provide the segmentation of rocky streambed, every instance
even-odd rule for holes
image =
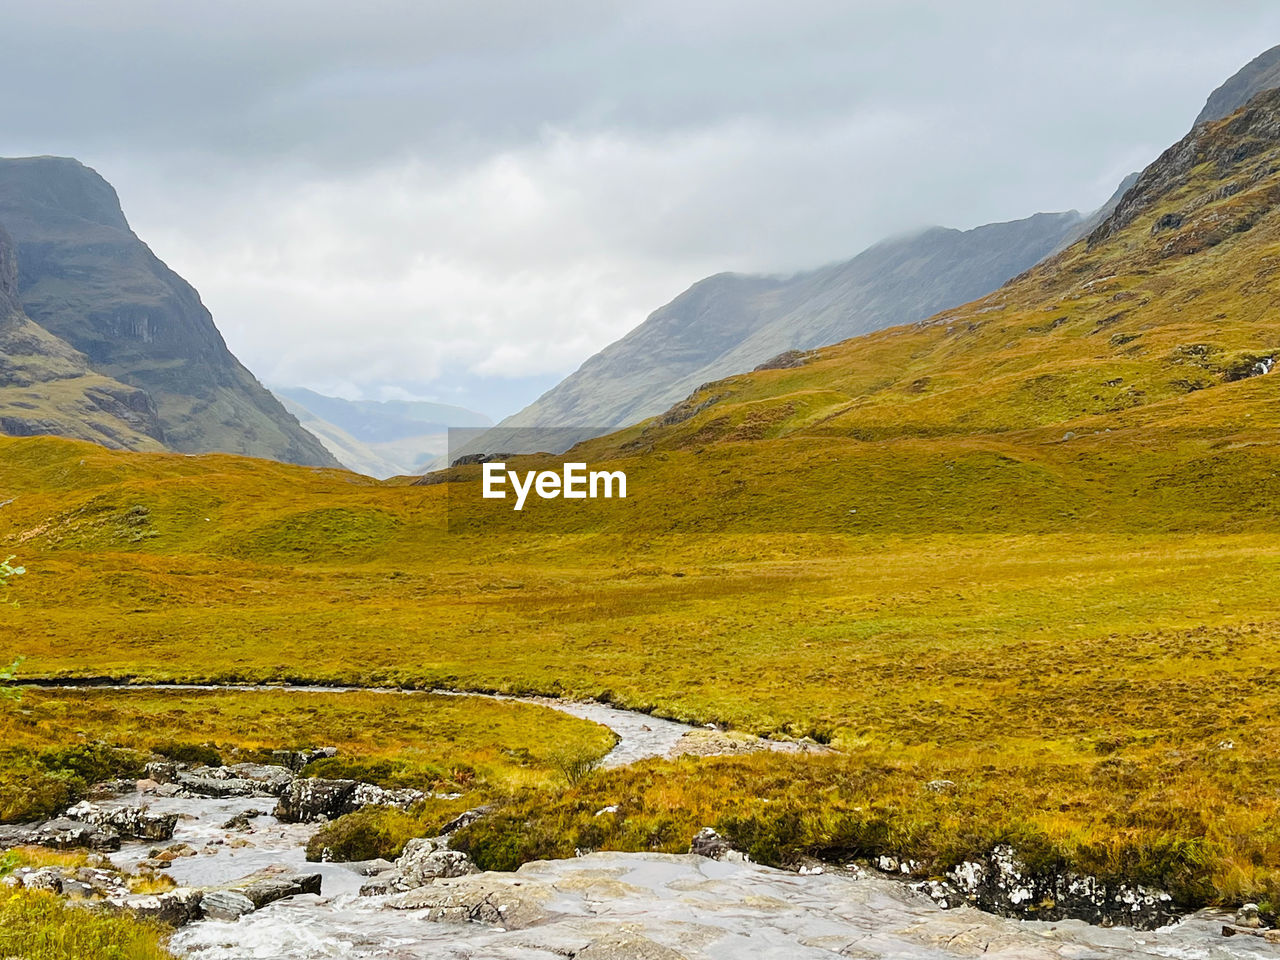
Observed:
[[[965,865],[948,881],[904,882],[900,863],[842,869],[813,863],[798,874],[751,864],[708,830],[701,833],[687,855],[592,853],[575,859],[527,864],[513,874],[479,873],[462,854],[448,849],[448,837],[412,842],[398,863],[306,863],[304,847],[323,819],[368,803],[412,804],[419,796],[358,783],[300,778],[292,771],[305,757],[277,765],[243,764],[216,770],[155,766],[144,798],[132,793],[72,809],[60,821],[24,828],[45,831],[44,843],[97,843],[121,870],[161,869],[179,885],[177,890],[141,897],[112,887],[107,870],[96,881],[116,906],[185,923],[171,943],[180,955],[210,960],[439,957],[526,960],[734,960],[745,957],[790,960],[843,957],[948,958],[980,955],[1015,958],[1235,958],[1280,956],[1280,946],[1233,915],[1206,910],[1151,931],[1066,920],[1054,923],[1009,919],[970,907],[965,898],[996,897],[998,904],[1046,893],[1021,872],[1012,851],[993,851],[988,861]],[[609,725],[620,737],[611,764],[687,750],[702,753],[766,746],[600,705],[540,701]],[[1164,909],[1159,892],[1091,887],[1089,878],[1055,878],[1064,892],[1100,902],[1114,896],[1138,918]],[[37,871],[21,882],[50,889],[86,881]],[[15,842],[14,827],[0,844]]]

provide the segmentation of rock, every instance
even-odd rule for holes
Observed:
[[[193,794],[212,797],[243,796],[280,796],[294,779],[294,774],[284,766],[247,763],[242,763],[224,767],[203,767],[193,771],[176,772],[174,779],[179,785]]]
[[[346,866],[362,876],[376,876],[395,869],[395,864],[383,858],[377,858],[372,860],[357,862],[348,862]]]
[[[53,867],[38,868],[19,877],[21,885],[24,889],[45,891],[57,894],[62,892],[64,883],[61,871]]]
[[[135,788],[137,793],[150,793],[154,792],[161,786],[155,779],[146,778],[136,781]]]
[[[300,778],[294,780],[282,794],[273,815],[284,822],[311,822],[322,818],[331,819],[351,811],[350,801],[356,787],[356,781],[344,779]]]
[[[246,876],[234,882],[204,891],[204,913],[207,918],[228,920],[233,919],[285,898],[303,894],[320,894],[322,879],[320,873],[289,875],[283,867],[270,867]]]
[[[296,773],[301,772],[305,766],[316,760],[335,756],[339,753],[337,747],[326,747],[317,749],[303,750],[272,750],[272,757],[281,765]]]
[[[691,843],[689,853],[706,857],[710,859],[734,862],[743,862],[748,859],[744,854],[733,849],[713,828],[705,827],[700,830]]]
[[[67,816],[90,824],[114,828],[121,836],[139,839],[158,840],[167,840],[172,837],[178,818],[178,813],[160,814],[150,813],[144,805],[110,808],[106,808],[84,801],[68,809]]]
[[[252,900],[242,892],[231,890],[212,890],[204,893],[201,909],[205,918],[217,920],[234,920],[246,914],[253,912],[256,908]]]
[[[491,808],[487,804],[468,810],[444,825],[441,831],[441,836],[447,836],[459,830],[476,822],[489,812]]]
[[[418,838],[407,842],[401,856],[395,863],[396,878],[391,887],[396,891],[408,891],[440,878],[455,878],[479,872],[466,853],[452,850],[430,839]]]
[[[120,838],[118,831],[109,826],[101,826],[63,817],[40,823],[0,826],[0,849],[21,845],[43,846],[59,849],[82,847],[105,851],[119,850]]]
[[[396,883],[399,879],[399,873],[394,869],[389,869],[376,874],[361,885],[358,893],[362,896],[377,896],[386,895],[397,892]]]
[[[1235,924],[1240,927],[1257,928],[1261,926],[1261,920],[1259,914],[1259,906],[1255,903],[1245,903],[1237,912],[1235,919]]]
[[[456,878],[440,879],[391,900],[389,905],[396,909],[427,911],[426,918],[434,922],[480,922],[512,930],[521,929],[550,919],[546,905],[553,897],[553,887],[541,881],[491,873]]]
[[[1070,918],[1097,924],[1121,924],[1141,929],[1153,929],[1177,919],[1176,906],[1168,893],[1136,885],[1106,883],[1096,878],[1069,872],[1034,872],[1028,869],[1009,845],[998,845],[982,860],[964,862],[948,871],[947,878],[968,903],[1002,916],[1055,921]]]
[[[161,784],[173,782],[179,773],[185,769],[185,764],[168,761],[151,761],[144,766],[145,777]]]
[[[118,896],[104,901],[104,907],[114,911],[127,913],[140,919],[154,920],[173,927],[181,926],[201,918],[203,894],[199,891],[187,888],[179,888],[159,894]]]
[[[222,828],[228,830],[250,830],[249,821],[263,815],[263,811],[254,809],[241,812],[230,818],[222,824]]]
[[[685,955],[645,937],[623,934],[607,936],[590,942],[584,949],[574,954],[574,960],[687,960]]]
[[[956,787],[955,782],[947,779],[930,780],[926,785],[926,789],[931,792],[940,793],[947,793]]]
[[[292,781],[282,793],[274,813],[277,818],[285,822],[312,822],[323,818],[331,819],[370,805],[384,805],[405,809],[426,798],[421,791],[409,789],[389,790],[369,784],[347,779],[297,778]]]

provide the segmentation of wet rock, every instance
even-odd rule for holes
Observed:
[[[299,778],[292,781],[282,793],[273,815],[285,822],[311,822],[322,819],[331,819],[370,805],[384,805],[405,809],[423,800],[425,796],[421,791],[409,789],[389,790],[374,785],[346,779]]]
[[[111,827],[122,836],[139,839],[156,840],[167,840],[172,837],[178,818],[176,813],[160,814],[152,813],[143,805],[112,808],[101,807],[88,801],[83,801],[67,810],[67,817],[102,827]]]
[[[222,824],[222,829],[229,830],[249,830],[251,820],[263,815],[263,811],[254,809],[241,812],[230,818]]]
[[[360,896],[381,896],[397,892],[396,883],[400,877],[398,871],[393,868],[377,873],[360,886],[359,892]]]
[[[253,912],[256,908],[251,899],[242,892],[233,890],[212,890],[204,893],[201,907],[204,918],[218,920],[234,920],[246,914]]]
[[[347,867],[362,876],[375,876],[395,869],[395,865],[390,861],[383,858],[377,858],[372,860],[347,862]]]
[[[178,774],[186,768],[184,764],[168,761],[153,761],[146,764],[144,768],[145,778],[159,784],[174,783]]]
[[[154,792],[160,787],[160,783],[155,780],[148,778],[144,778],[135,782],[135,788],[136,792],[145,794]]]
[[[574,960],[688,960],[684,954],[644,937],[623,934],[610,936],[594,940],[582,950],[574,954]]]
[[[202,911],[207,918],[227,920],[234,919],[286,898],[304,894],[319,894],[321,890],[321,875],[317,873],[296,875],[290,875],[281,867],[263,869],[224,886],[204,890]]]
[[[1245,903],[1237,912],[1235,919],[1235,925],[1248,928],[1257,928],[1261,926],[1261,920],[1259,914],[1259,906],[1255,903]]]
[[[742,853],[735,850],[712,827],[703,827],[693,839],[688,853],[706,857],[710,859],[734,862],[743,862],[748,858]]]
[[[546,905],[553,897],[553,887],[541,881],[489,874],[437,880],[426,886],[417,888],[390,901],[390,906],[397,909],[426,911],[426,919],[435,922],[477,922],[501,927],[507,930],[521,929],[550,919]]]

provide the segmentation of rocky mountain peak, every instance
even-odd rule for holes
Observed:
[[[130,230],[115,189],[93,169],[72,158],[47,156],[4,159],[5,176],[0,181],[0,201],[38,210],[43,218],[55,217],[89,222],[125,231]]]
[[[1221,119],[1233,113],[1262,92],[1280,87],[1280,44],[1262,53],[1212,92],[1194,123],[1198,125]]]

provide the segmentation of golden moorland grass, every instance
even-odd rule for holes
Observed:
[[[1280,378],[1263,371],[1280,350],[1274,275],[1280,268],[1280,150],[1250,133],[1280,109],[1280,94],[1226,123],[1200,128],[1176,164],[1144,178],[1150,201],[1096,243],[1082,242],[986,298],[928,321],[821,349],[801,368],[757,372],[708,385],[670,414],[581,446],[575,457],[628,470],[628,500],[473,512],[462,491],[478,469],[455,469],[435,485],[411,486],[233,457],[120,454],[53,438],[0,441],[0,547],[28,566],[5,616],[5,642],[30,676],[101,675],[142,680],[316,681],[592,696],[680,718],[832,743],[834,756],[666,760],[597,775],[569,788],[495,780],[499,809],[460,838],[488,866],[590,846],[679,850],[698,826],[716,824],[763,859],[907,853],[935,868],[1009,838],[1031,858],[1172,887],[1185,902],[1277,896],[1276,587],[1280,556]],[[954,791],[926,790],[934,779],[954,780]]]

